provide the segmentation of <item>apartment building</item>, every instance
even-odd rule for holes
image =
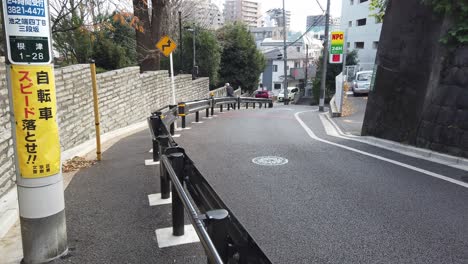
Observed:
[[[261,27],[263,23],[262,19],[260,2],[259,4],[257,1],[249,0],[226,0],[224,8],[224,14],[225,22],[237,22],[235,21],[243,22],[250,27]]]

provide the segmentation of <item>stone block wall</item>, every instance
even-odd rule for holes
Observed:
[[[97,75],[98,92],[101,123],[101,133],[105,133],[140,122],[145,121],[152,111],[169,104],[172,102],[172,93],[171,82],[167,71],[147,72],[140,74],[139,67],[130,67],[122,69],[106,72]],[[86,64],[82,64],[55,69],[55,78],[57,94],[57,113],[62,151],[75,147],[95,137],[92,87],[90,66]],[[0,197],[13,187],[15,182],[13,149],[7,91],[5,66],[2,60],[0,64]],[[209,91],[209,78],[200,78],[192,81],[191,75],[179,75],[175,77],[176,102],[207,98]]]
[[[374,90],[370,92],[364,121],[362,134],[378,137],[458,156],[468,158],[468,46],[459,45],[455,48],[441,43],[440,39],[446,35],[451,24],[451,18],[434,15],[433,10],[418,0],[408,0],[406,1],[391,1],[387,8],[377,55],[377,69]]]

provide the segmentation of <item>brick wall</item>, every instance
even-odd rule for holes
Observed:
[[[138,67],[129,67],[123,69],[97,74],[98,91],[102,133],[108,132],[134,124],[145,120],[151,111],[168,104],[172,101],[172,92],[170,79],[167,71],[147,72],[140,74]],[[58,119],[62,151],[67,150],[95,137],[94,124],[93,102],[90,69],[88,64],[83,64],[55,69],[55,75],[57,95]],[[0,197],[13,187],[15,178],[14,172],[13,143],[11,137],[7,87],[5,81],[5,66],[2,59],[0,63]],[[209,78],[201,78],[192,81],[191,75],[179,75],[175,77],[176,102],[207,98],[209,91]]]

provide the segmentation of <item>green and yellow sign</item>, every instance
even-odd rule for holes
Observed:
[[[343,63],[344,43],[345,36],[343,31],[333,31],[335,32],[331,32],[331,36],[330,57],[330,63],[335,64]]]

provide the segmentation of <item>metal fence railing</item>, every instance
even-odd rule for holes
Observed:
[[[198,120],[198,112],[205,110],[207,115],[213,115],[214,107],[232,103],[237,104],[239,109],[241,103],[245,103],[246,107],[250,104],[268,104],[272,107],[272,102],[267,99],[231,97],[229,98],[213,98],[183,103],[179,103],[178,107],[173,105],[162,108],[152,113],[148,120],[153,143],[153,161],[160,161],[160,168],[159,172],[161,189],[161,199],[171,199],[170,193],[172,188],[172,213],[173,235],[180,236],[184,234],[184,210],[185,210],[200,239],[208,259],[208,263],[245,264],[267,264],[271,262],[255,241],[237,219],[196,167],[194,163],[172,137],[174,133],[174,123],[179,115],[183,117],[191,113],[195,113]]]

